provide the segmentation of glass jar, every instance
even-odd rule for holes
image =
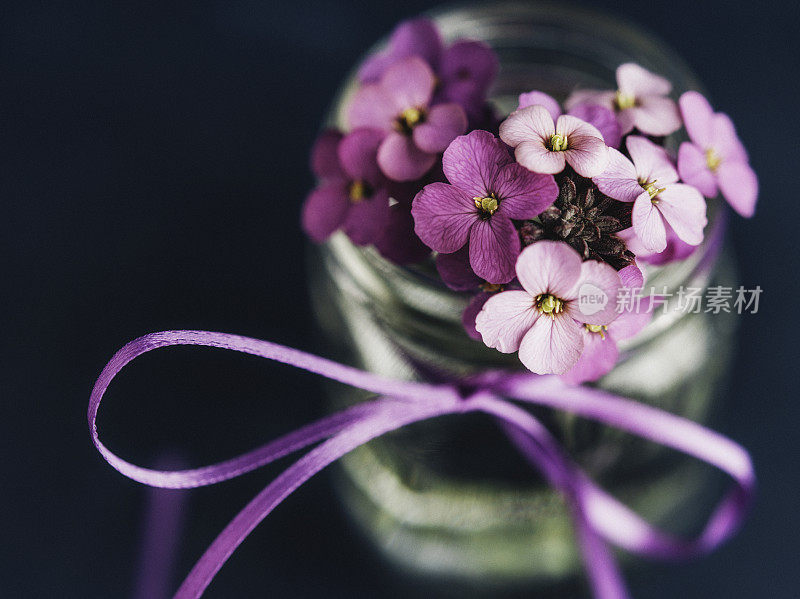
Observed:
[[[491,584],[548,584],[576,575],[580,566],[569,517],[561,497],[530,469],[490,419],[476,415],[422,422],[377,440],[349,454],[339,465],[338,485],[346,506],[367,535],[391,560],[419,574]],[[431,262],[403,268],[383,260],[374,249],[355,246],[340,232],[311,254],[312,300],[331,355],[385,376],[414,380],[458,377],[489,368],[521,368],[516,355],[504,355],[466,336],[460,319],[470,295],[453,292],[441,283]],[[562,100],[576,87],[615,88],[615,68],[631,60],[672,80],[676,95],[700,86],[683,61],[648,32],[604,15],[573,7],[528,3],[500,3],[449,9],[432,15],[447,41],[462,38],[484,40],[498,53],[501,69],[490,99],[503,115],[515,109],[518,94],[536,88]],[[635,338],[621,345],[621,362],[597,384],[604,388],[701,422],[708,418],[727,364],[733,321],[731,316],[659,309],[652,322]],[[696,527],[713,489],[707,471],[688,459],[624,433],[562,413],[536,411],[591,477],[647,518],[684,534]],[[680,286],[704,289],[713,285],[731,285],[734,275],[728,253],[708,240],[723,233],[725,214],[710,201],[706,242],[683,262],[647,269],[647,286],[673,294]],[[365,393],[333,386],[329,388],[333,409],[366,399]],[[357,83],[351,76],[336,101],[328,124],[343,126],[342,112]],[[675,135],[666,142],[674,150],[682,139]]]

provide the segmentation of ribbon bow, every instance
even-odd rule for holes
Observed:
[[[519,373],[489,372],[469,380],[471,392],[466,395],[457,384],[432,384],[387,378],[271,342],[225,333],[186,330],[158,332],[137,338],[120,349],[103,369],[91,393],[88,410],[89,428],[95,447],[113,467],[127,477],[150,486],[166,488],[191,488],[214,484],[241,475],[315,443],[321,442],[272,481],[229,523],[200,558],[175,594],[176,599],[198,598],[237,547],[274,508],[313,475],[362,444],[411,423],[446,415],[482,412],[501,420],[510,439],[529,461],[564,495],[573,517],[577,539],[592,590],[597,599],[620,599],[629,597],[608,543],[641,555],[664,559],[685,558],[708,553],[730,537],[741,523],[754,495],[755,478],[750,456],[740,445],[690,420],[591,387],[569,387],[556,377]],[[201,345],[247,353],[286,364],[377,394],[378,398],[327,416],[238,457],[213,465],[187,470],[165,471],[141,468],[115,455],[99,439],[95,420],[101,400],[114,376],[134,358],[155,349],[175,345]],[[621,429],[705,461],[730,475],[735,484],[713,511],[702,533],[696,539],[681,539],[656,528],[600,488],[581,471],[539,420],[511,400],[559,409]]]

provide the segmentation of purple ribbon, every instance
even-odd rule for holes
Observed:
[[[574,521],[577,539],[594,596],[600,599],[620,599],[629,597],[609,543],[637,554],[662,559],[681,559],[709,553],[736,532],[754,497],[755,478],[750,456],[740,445],[690,420],[594,388],[567,386],[556,377],[519,373],[488,372],[466,380],[471,392],[463,393],[464,384],[431,384],[386,378],[278,344],[237,335],[204,331],[165,331],[142,336],[121,348],[103,369],[91,393],[88,410],[89,428],[94,444],[106,460],[123,475],[150,486],[166,488],[191,488],[214,484],[241,475],[315,443],[320,443],[273,480],[228,524],[195,565],[174,596],[179,599],[198,598],[236,548],[271,511],[309,478],[352,450],[384,434],[416,422],[447,415],[482,412],[501,420],[511,441],[566,499]],[[188,470],[164,471],[138,467],[113,454],[99,439],[95,420],[101,400],[113,377],[134,358],[154,349],[177,345],[201,345],[252,354],[289,365],[377,394],[378,398],[322,418],[241,456],[213,465]],[[511,400],[567,411],[629,432],[707,462],[730,475],[735,484],[716,507],[701,534],[695,539],[683,539],[659,530],[596,485],[580,470],[540,421]]]

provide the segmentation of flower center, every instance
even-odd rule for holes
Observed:
[[[665,189],[664,187],[659,188],[657,185],[657,180],[649,181],[644,180],[640,180],[639,183],[642,188],[647,192],[652,202],[657,203],[656,197],[659,193]]]
[[[490,216],[496,212],[499,206],[499,200],[494,192],[492,192],[486,197],[477,196],[473,198],[476,207],[483,215]]]
[[[481,290],[487,293],[495,293],[503,290],[503,284],[493,284],[485,281],[478,286],[482,289]]]
[[[568,148],[568,141],[566,136],[556,133],[551,136],[549,142],[549,149],[554,152],[561,151],[566,151]]]
[[[411,134],[414,127],[424,121],[426,117],[426,112],[421,108],[412,107],[404,110],[396,119],[393,127],[398,131],[405,134]]]
[[[624,110],[632,108],[636,106],[636,100],[635,96],[628,94],[623,93],[621,90],[617,90],[614,101],[615,105],[618,110]]]
[[[541,294],[535,298],[535,304],[538,310],[543,313],[550,315],[552,319],[558,314],[562,312],[564,308],[564,301],[550,294]]]
[[[705,153],[706,163],[710,171],[715,172],[720,165],[722,161],[721,157],[717,153],[714,148],[708,148]]]
[[[373,192],[371,186],[365,181],[358,179],[351,182],[348,189],[349,199],[352,204],[357,204],[371,196]]]
[[[603,325],[599,325],[585,324],[585,328],[590,332],[600,335],[601,339],[605,339],[605,334],[607,330],[607,326]]]

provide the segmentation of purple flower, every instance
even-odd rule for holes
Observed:
[[[528,369],[538,374],[562,374],[568,371],[578,362],[585,343],[583,333],[585,323],[600,326],[609,325],[616,317],[616,300],[621,284],[619,275],[609,264],[593,261],[582,262],[580,255],[565,242],[539,241],[522,250],[516,264],[516,275],[524,290],[504,291],[490,298],[476,318],[476,328],[486,345],[505,353],[519,352],[519,358]]]
[[[380,238],[389,215],[389,194],[387,190],[388,182],[379,170],[376,155],[384,136],[382,132],[374,129],[358,129],[344,137],[339,131],[330,130],[323,133],[317,141],[312,152],[312,171],[322,182],[307,198],[302,210],[302,225],[307,234],[316,241],[322,241],[341,227],[354,243],[365,245],[373,243]]]
[[[607,161],[607,147],[600,132],[593,126],[573,116],[561,114],[555,122],[549,111],[543,105],[533,105],[514,111],[500,126],[499,133],[502,140],[507,144],[515,148],[515,155],[518,163],[536,173],[555,174],[560,173],[568,162],[580,176],[591,177],[600,174],[603,170]]]
[[[666,248],[660,252],[654,252],[646,249],[635,233],[633,226],[620,232],[616,235],[625,242],[627,248],[636,255],[636,262],[642,262],[655,265],[662,265],[673,262],[681,261],[689,257],[697,248],[697,246],[687,244],[676,235],[674,229],[666,222]]]
[[[668,95],[672,88],[671,83],[666,79],[650,72],[635,63],[627,63],[619,66],[616,72],[618,89],[614,91],[590,90],[580,90],[573,93],[567,100],[566,105],[568,109],[580,104],[599,104],[615,111],[623,136],[635,128],[648,135],[661,136],[668,135],[678,130],[682,124],[676,103]]]
[[[348,121],[351,128],[368,127],[384,131],[386,135],[378,150],[378,163],[385,176],[397,181],[410,181],[421,177],[434,165],[438,154],[445,150],[451,141],[466,130],[467,120],[463,109],[455,103],[449,103],[430,106],[435,84],[435,77],[428,64],[418,57],[410,57],[394,64],[385,71],[378,83],[364,85],[355,94],[348,108]]]
[[[443,171],[450,184],[436,182],[425,186],[414,199],[412,207],[416,233],[424,243],[437,252],[454,253],[469,242],[469,262],[475,274],[490,283],[497,284],[508,283],[514,276],[514,262],[520,251],[520,239],[511,219],[532,219],[553,203],[559,191],[552,176],[534,174],[514,162],[501,142],[489,132],[479,130],[457,138],[445,151],[443,159]]]
[[[615,115],[611,110],[603,106],[595,104],[576,104],[568,113],[597,128],[600,132],[607,146],[617,148],[621,141],[621,131]],[[552,96],[540,91],[531,91],[520,95],[517,110],[534,105],[540,105],[546,108],[554,120],[563,114],[560,105]]]
[[[426,61],[436,75],[438,83],[434,103],[455,102],[461,105],[471,118],[477,117],[485,102],[485,96],[498,71],[498,61],[492,49],[482,42],[461,40],[445,48],[435,24],[430,20],[422,18],[402,22],[393,32],[386,50],[367,59],[359,71],[359,80],[363,83],[376,83],[391,66],[409,57],[416,56]]]
[[[684,182],[695,186],[707,198],[716,197],[718,188],[730,205],[742,216],[751,217],[754,213],[758,192],[758,180],[748,161],[748,156],[736,133],[733,123],[725,113],[715,113],[705,97],[693,90],[683,94],[679,100],[681,112],[691,141],[682,143],[679,149],[678,170]]]
[[[609,149],[610,159],[603,174],[592,179],[604,195],[625,202],[634,202],[632,217],[633,228],[645,249],[651,252],[663,252],[667,245],[667,224],[682,241],[695,247],[703,241],[703,229],[707,223],[705,201],[697,189],[689,185],[677,183],[679,177],[664,149],[643,137],[630,135],[625,142],[633,162],[617,150]]]

